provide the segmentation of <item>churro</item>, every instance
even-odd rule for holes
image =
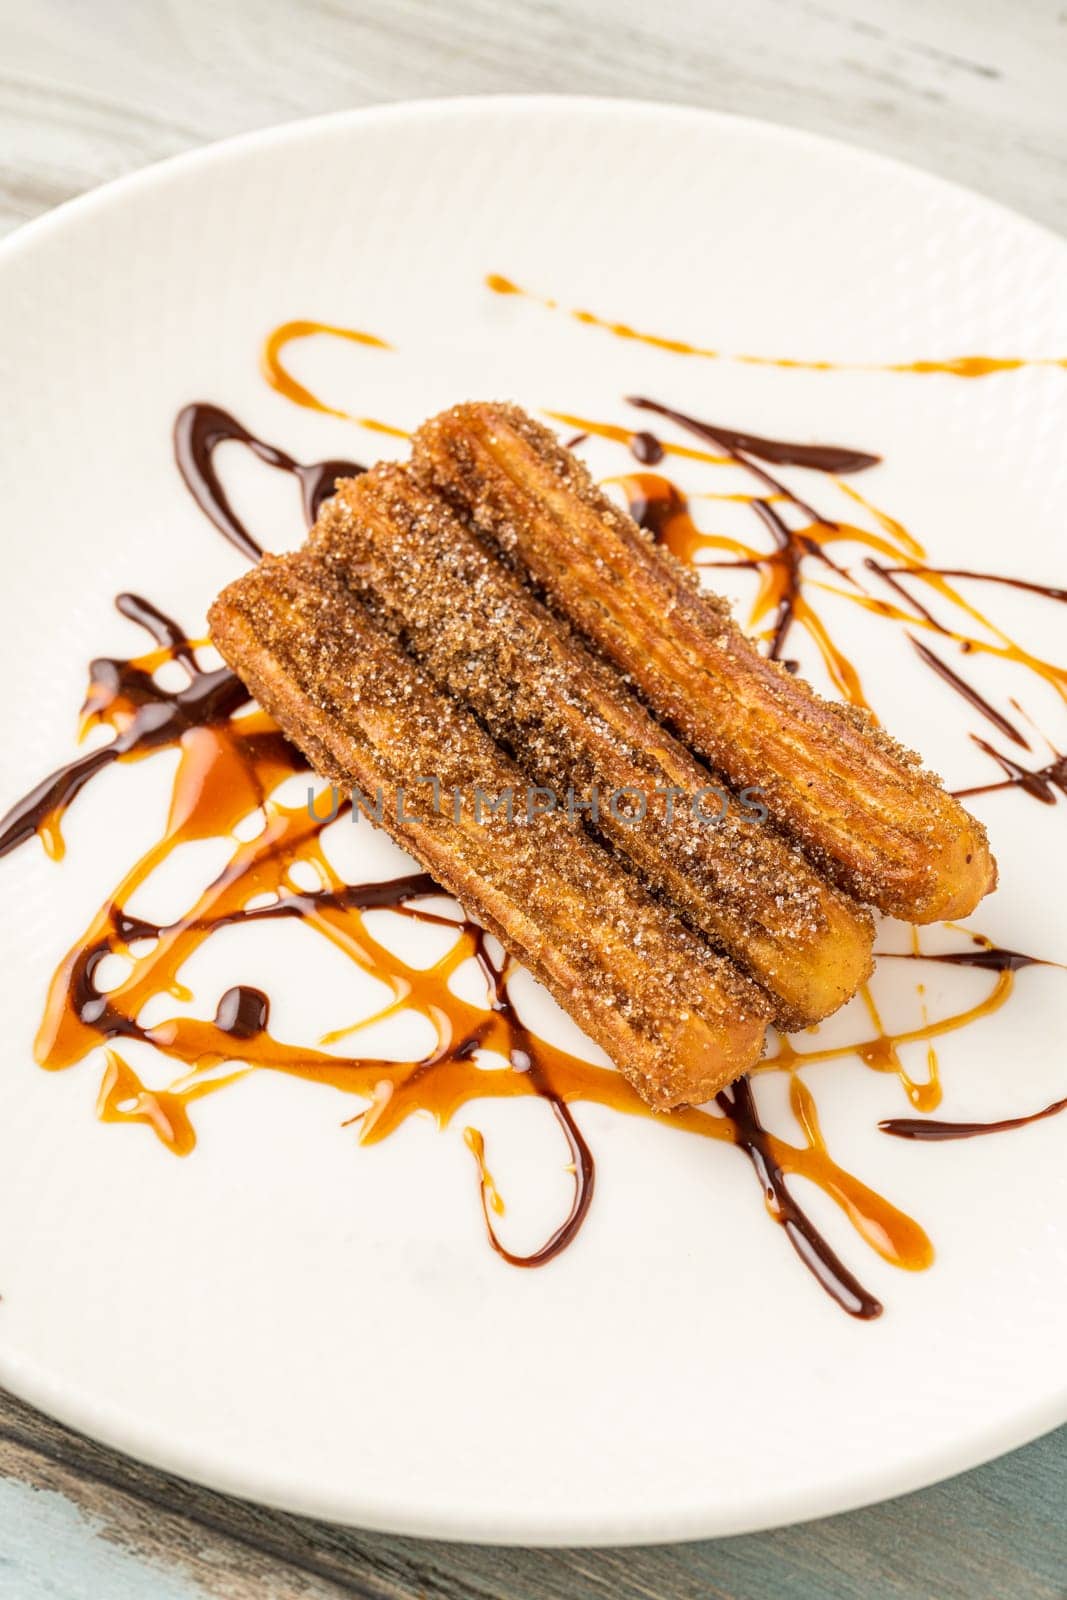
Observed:
[[[467,711],[441,692],[317,558],[306,553],[265,561],[221,594],[210,614],[212,638],[227,661],[323,777],[376,799],[375,818],[528,969],[606,1052],[643,1097],[658,1109],[705,1100],[756,1063],[771,1010],[761,990],[718,955],[563,812],[529,815],[521,803],[526,778]],[[509,790],[516,798],[510,813],[498,803]],[[478,794],[497,807],[478,812]]]
[[[457,518],[440,496],[427,491],[404,466],[382,463],[360,478],[346,480],[323,508],[310,539],[311,549],[353,590],[439,685],[476,713],[488,730],[556,802],[567,789],[599,797],[593,827],[692,923],[769,991],[779,1024],[797,1029],[823,1018],[848,1000],[870,971],[873,927],[870,915],[832,886],[758,818],[758,799],[743,804],[652,718],[611,667],[589,652]]]
[[[552,607],[572,622],[628,679],[653,711],[736,788],[760,787],[773,818],[819,870],[861,901],[917,923],[966,916],[994,886],[997,874],[983,827],[922,767],[919,758],[887,737],[864,711],[824,701],[804,682],[762,656],[732,620],[727,603],[710,594],[597,488],[585,469],[549,432],[513,405],[471,402],[444,413],[419,428],[414,441],[415,470],[542,589]]]

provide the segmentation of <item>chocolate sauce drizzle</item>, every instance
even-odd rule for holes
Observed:
[[[525,1255],[514,1253],[502,1243],[489,1215],[489,1184],[484,1162],[484,1143],[479,1140],[480,1197],[485,1227],[491,1246],[509,1265],[527,1269],[543,1266],[565,1250],[579,1233],[592,1202],[595,1187],[596,1169],[594,1156],[564,1098],[556,1091],[540,1058],[543,1043],[522,1023],[509,996],[506,983],[506,970],[489,956],[483,928],[467,920],[464,928],[473,940],[476,956],[489,985],[491,1009],[507,1021],[510,1044],[507,1057],[513,1071],[523,1074],[535,1093],[549,1103],[567,1143],[573,1177],[573,1198],[567,1215],[537,1250]],[[483,1027],[467,1038],[454,1052],[459,1057],[470,1053],[480,1044],[487,1030]]]
[[[180,663],[189,674],[189,683],[179,691],[162,690],[152,674],[159,664],[99,657],[90,664],[90,689],[83,708],[83,717],[90,726],[103,705],[117,709],[118,727],[114,739],[59,768],[17,801],[0,821],[0,857],[38,833],[47,837],[54,855],[63,852],[58,827],[63,813],[88,782],[112,763],[176,744],[186,730],[225,721],[250,698],[243,684],[226,667],[203,672],[197,665],[190,645],[175,623],[145,599],[123,592],[114,601],[119,612],[145,629],[168,657]]]
[[[147,630],[166,658],[182,664],[189,681],[180,690],[164,690],[155,680],[158,658],[93,661],[85,714],[117,726],[113,741],[53,774],[16,804],[0,826],[0,854],[51,828],[57,836],[59,817],[92,775],[114,761],[178,744],[189,729],[223,725],[250,700],[242,683],[227,669],[201,670],[191,641],[176,621],[139,596],[119,595],[118,611]],[[237,923],[382,909],[404,912],[409,902],[445,894],[428,873],[416,872],[386,881],[335,885],[311,891],[288,889],[283,898],[161,925],[132,915],[116,902],[105,909],[100,933],[72,951],[64,977],[63,1006],[77,1026],[105,1043],[128,1038],[165,1048],[166,1028],[146,1027],[97,983],[103,960],[136,944],[207,933]],[[261,548],[235,516],[212,465],[212,451],[223,439],[239,440],[268,464],[297,474],[304,493],[305,514],[310,523],[336,478],[363,470],[351,463],[329,462],[303,467],[282,450],[259,439],[221,409],[198,404],[182,411],[175,429],[176,451],[183,479],[210,520],[236,548],[252,558]],[[570,1245],[586,1218],[595,1188],[595,1160],[568,1106],[553,1086],[539,1057],[546,1049],[520,1021],[507,994],[503,971],[489,957],[482,928],[472,922],[447,919],[468,938],[491,988],[493,1010],[512,1042],[507,1059],[532,1092],[548,1101],[565,1137],[574,1176],[574,1197],[567,1215],[538,1250],[522,1257],[504,1247],[485,1212],[492,1247],[512,1265],[530,1268],[545,1264]],[[195,1141],[178,1095],[148,1095],[125,1064],[109,1056],[106,1091],[101,1095],[101,1110],[109,1115],[122,1095],[152,1109],[150,1117],[137,1110],[132,1117],[175,1131],[174,1146],[183,1154]],[[245,1046],[267,1037],[271,1001],[260,989],[238,984],[220,996],[211,1027],[218,1034]],[[251,738],[246,751],[253,771],[259,760],[300,771],[305,762],[277,730],[264,730]],[[484,1026],[412,1072],[471,1057],[489,1030]],[[265,800],[268,785],[258,785],[258,799]]]
[[[653,412],[674,422],[687,431],[724,450],[729,454],[776,464],[800,466],[822,472],[843,475],[859,472],[879,464],[881,457],[872,453],[829,444],[806,444],[770,438],[709,423],[644,396],[628,396],[626,402],[636,408]]]
[[[1036,1112],[987,1122],[947,1121],[928,1117],[884,1119],[878,1123],[879,1130],[892,1136],[923,1142],[944,1142],[1017,1129],[1059,1114],[1067,1109],[1067,1096]],[[985,944],[979,940],[977,947],[968,950],[921,954],[921,960],[969,967],[1003,973],[1013,973],[1032,966],[1057,966],[1061,964],[1018,951]],[[901,958],[914,959],[913,953],[886,952],[881,959]]]
[[[879,959],[920,959],[924,961],[963,966],[1002,973],[1007,972],[1013,973],[1031,966],[1055,966],[1059,964],[1049,960],[1009,949],[982,943],[976,948],[959,951],[930,953],[922,952],[916,957],[913,953],[879,952]]]
[[[994,707],[982,694],[917,638],[907,633],[909,642],[920,658],[927,666],[946,682],[966,701],[978,711],[1005,736],[1024,749],[1030,749],[1029,742],[1010,720]]]
[[[951,1121],[923,1118],[914,1119],[908,1118],[886,1119],[878,1123],[880,1131],[895,1137],[922,1142],[947,1142],[1015,1130],[1057,1115],[1067,1109],[1067,1096],[1034,1113],[985,1122]]]
[[[935,567],[922,564],[916,564],[912,566],[886,569],[893,572],[908,573],[952,579],[970,580],[993,583],[1051,599],[1063,603],[1067,603],[1067,589],[1043,584],[1010,576],[969,569]]]
[[[882,1315],[883,1306],[852,1274],[796,1201],[786,1182],[767,1132],[758,1116],[750,1082],[746,1077],[717,1095],[716,1102],[736,1128],[738,1144],[750,1161],[763,1190],[768,1209],[782,1227],[796,1252],[823,1289],[849,1314],[862,1320],[870,1320]]]
[[[703,548],[723,546],[738,551],[737,556],[701,560],[701,567],[755,571],[761,575],[761,591],[756,610],[760,616],[773,608],[774,620],[766,652],[793,673],[798,670],[799,662],[782,654],[793,623],[800,622],[815,639],[837,688],[855,704],[866,705],[855,667],[841,654],[804,596],[802,569],[805,557],[813,557],[834,574],[854,585],[851,573],[840,567],[823,547],[820,536],[835,537],[838,526],[825,517],[805,528],[790,529],[769,498],[759,495],[745,496],[772,539],[771,551],[758,551],[731,541],[703,535],[695,528],[685,497],[670,479],[645,472],[620,479],[632,518],[685,562]],[[774,479],[737,455],[737,464],[750,467],[778,498],[790,500],[813,517],[817,514]]]
[[[1067,754],[1056,753],[1051,761],[1039,769],[1027,768],[972,733],[971,738],[980,749],[997,763],[1006,776],[999,782],[973,786],[953,791],[957,798],[962,798],[1013,789],[1018,789],[1044,805],[1057,805],[1058,793],[1067,798]]]
[[[478,1137],[481,1205],[490,1243],[505,1261],[524,1268],[544,1265],[572,1243],[587,1216],[595,1188],[595,1161],[567,1102],[584,1098],[643,1116],[652,1115],[616,1073],[589,1066],[538,1039],[520,1020],[507,994],[507,963],[492,960],[481,928],[464,918],[437,916],[420,903],[443,893],[428,874],[415,872],[380,884],[329,883],[310,891],[291,885],[263,904],[241,887],[279,872],[317,839],[327,821],[274,809],[277,837],[253,848],[241,870],[231,865],[189,915],[169,925],[153,925],[112,902],[56,975],[42,1036],[42,1064],[66,1066],[97,1044],[132,1037],[152,1044],[193,1068],[188,1086],[164,1093],[148,1092],[111,1052],[100,1099],[101,1116],[147,1122],[180,1154],[195,1142],[185,1103],[220,1086],[197,1078],[200,1065],[228,1061],[289,1072],[352,1090],[370,1102],[357,1118],[365,1137],[384,1137],[413,1108],[433,1109],[442,1123],[468,1098],[531,1092],[549,1102],[567,1143],[575,1185],[569,1213],[536,1252],[517,1256],[501,1242],[489,1214],[497,1200]],[[468,1021],[423,1061],[405,1064],[293,1049],[270,1036],[270,999],[263,991],[242,983],[222,993],[210,1023],[184,1017],[148,1028],[137,1023],[139,990],[104,989],[97,980],[103,958],[140,945],[176,949],[233,923],[290,916],[353,937],[396,978],[409,1002],[418,1004],[420,975],[378,946],[360,916],[373,908],[456,927],[460,951],[474,956],[486,978],[490,1001],[483,1011],[449,999],[446,1010]],[[267,719],[247,709],[248,694],[227,669],[201,670],[192,644],[177,623],[145,601],[124,594],[118,609],[149,632],[157,650],[141,660],[93,662],[86,718],[112,725],[116,737],[38,784],[0,823],[0,854],[38,833],[57,842],[60,815],[92,775],[114,761],[180,745],[195,730],[214,730],[220,772],[242,774],[252,803],[270,810],[270,790],[305,763]],[[762,1126],[748,1078],[716,1097],[721,1117],[692,1108],[656,1121],[732,1143],[747,1157],[763,1189],[768,1209],[809,1271],[844,1310],[861,1320],[878,1316],[883,1308],[850,1272],[795,1199],[786,1179],[796,1171],[822,1184],[855,1220],[867,1203],[865,1236],[899,1265],[925,1266],[931,1252],[921,1229],[830,1161],[811,1113],[804,1113],[807,1147],[788,1146]],[[770,573],[765,597],[775,612],[769,650],[778,656],[794,619],[815,626],[801,591],[801,563],[809,555],[855,586],[855,580],[821,546],[839,528],[758,464],[763,461],[841,475],[872,468],[879,457],[845,447],[789,443],[702,422],[642,396],[632,401],[711,443],[754,475],[767,493],[750,497],[775,546],[770,556],[742,549],[733,564]],[[309,524],[338,479],[364,470],[345,460],[305,464],[257,437],[222,408],[204,403],[184,407],[175,424],[175,455],[183,480],[205,516],[238,551],[255,560],[262,548],[236,515],[214,467],[218,444],[238,441],[264,463],[298,478]],[[663,478],[635,507],[639,519],[660,538],[689,516],[684,498]],[[983,1125],[897,1119],[879,1125],[899,1137],[964,1137],[1053,1115],[1066,1100],[1030,1117]],[[920,657],[1005,736],[1030,748],[1014,726],[919,641],[911,640]],[[986,947],[922,958],[991,969],[1005,980],[1039,958]],[[896,583],[892,575],[987,576],[869,563],[938,632],[946,630]],[[1059,767],[1029,774],[990,750],[1010,776],[1000,787],[1064,783]],[[630,436],[632,453],[643,465],[661,461],[666,447],[650,432]],[[165,659],[180,663],[189,681],[178,692],[161,690],[154,674]],[[781,498],[810,518],[811,528],[791,530],[771,502]],[[894,1035],[857,1046],[869,1064],[894,1052]],[[502,1055],[508,1066],[499,1073],[465,1066],[482,1049]],[[847,691],[860,691],[827,639],[823,651]],[[790,1070],[806,1058],[782,1041],[778,1068]],[[1067,593],[1007,578],[995,580],[1063,599]],[[963,1018],[1003,1004],[1009,989],[1002,988]],[[227,779],[216,792],[229,807],[235,783]],[[792,1078],[795,1103],[806,1093]]]
[[[716,446],[740,466],[744,467],[772,493],[788,501],[809,518],[812,525],[834,527],[832,520],[825,518],[793,490],[759,464],[761,460],[815,466],[817,461],[846,463],[845,467],[837,466],[836,471],[858,471],[877,462],[879,458],[833,446],[804,446],[766,439],[721,428],[642,396],[628,396],[627,403],[639,409],[652,411],[667,418],[697,437]],[[806,458],[802,463],[796,458],[801,455]]]
[[[196,503],[221,534],[241,553],[255,562],[265,552],[237,516],[222,485],[214,464],[214,452],[223,442],[240,442],[265,464],[294,476],[300,484],[305,518],[309,526],[315,521],[320,505],[333,493],[338,479],[360,475],[366,468],[346,460],[329,460],[303,464],[278,447],[259,439],[227,411],[211,403],[201,402],[186,405],[176,419],[173,438],[176,463],[183,480]]]
[[[1047,680],[1067,701],[1067,669],[1035,657],[967,604],[950,585],[950,579],[979,579],[1059,601],[1067,600],[1067,589],[1000,574],[931,566],[912,537],[882,513],[873,512],[885,531],[873,533],[827,516],[760,465],[761,461],[804,466],[839,479],[877,464],[879,456],[835,445],[804,445],[744,433],[708,422],[644,396],[630,396],[627,402],[639,410],[652,411],[714,447],[756,479],[760,492],[732,497],[746,500],[771,537],[771,549],[753,549],[734,540],[697,531],[684,496],[670,480],[648,473],[621,479],[632,517],[685,561],[701,554],[700,566],[752,570],[761,576],[761,589],[751,617],[754,623],[770,610],[774,618],[767,637],[767,654],[780,660],[792,626],[799,621],[814,640],[836,687],[857,706],[867,706],[856,670],[839,649],[805,596],[804,561],[811,556],[845,582],[844,597],[898,623],[924,626],[968,652],[990,652],[1017,663]],[[1067,756],[1054,749],[1052,761],[1037,769],[1027,768],[972,734],[975,744],[1001,767],[1004,780],[953,791],[959,798],[1016,788],[1048,806],[1067,793]],[[905,635],[921,662],[1016,746],[1030,750],[1030,740],[1009,717],[905,626]],[[872,596],[849,568],[834,561],[824,546],[831,540],[848,538],[877,551],[882,560],[868,554],[863,563],[908,609],[902,610]],[[994,644],[947,627],[901,580],[914,577],[969,618],[983,623],[997,637]],[[791,528],[773,502],[785,502],[810,520],[807,527]],[[585,421],[586,427],[611,438],[638,438],[624,429]],[[735,554],[708,558],[703,552],[721,547]]]
[[[783,648],[796,614],[797,603],[800,595],[800,565],[805,553],[810,553],[793,535],[791,531],[769,502],[757,498],[753,503],[753,509],[765,524],[774,542],[780,586],[780,594],[767,654],[771,660],[781,659]]]

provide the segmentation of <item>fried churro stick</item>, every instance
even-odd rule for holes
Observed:
[[[704,1100],[752,1066],[761,1053],[769,1008],[762,992],[646,893],[627,871],[562,813],[525,819],[525,778],[467,712],[442,695],[314,556],[271,558],[223,592],[210,612],[212,638],[230,665],[325,777],[370,796],[380,790],[382,825],[520,959],[611,1058],[645,1099],[658,1109]],[[516,795],[512,814],[487,808],[510,789]]]
[[[357,479],[347,480],[324,507],[308,542],[320,559],[357,593],[438,684],[476,712],[493,738],[514,752],[524,768],[558,805],[569,787],[584,796],[598,790],[597,828],[648,883],[666,894],[696,928],[724,950],[771,994],[777,1021],[789,1029],[807,1026],[843,1005],[870,971],[873,928],[870,915],[820,879],[812,867],[742,808],[684,748],[658,725],[604,662],[591,654],[458,519],[441,497],[425,490],[405,467],[383,463]]]
[[[824,701],[806,684],[760,654],[732,620],[726,603],[702,590],[691,575],[598,490],[586,470],[549,432],[513,405],[472,402],[442,414],[417,431],[414,450],[416,469],[543,588],[553,607],[570,619],[632,682],[652,709],[737,787],[760,786],[771,814],[820,869],[860,900],[917,923],[965,916],[995,884],[996,872],[983,827],[921,767],[918,758],[889,739],[864,712]]]

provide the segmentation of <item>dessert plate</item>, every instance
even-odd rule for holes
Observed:
[[[684,109],[562,98],[405,105],[284,128],[188,156],[104,189],[24,229],[0,251],[0,487],[6,558],[0,653],[6,696],[0,799],[5,808],[76,754],[77,713],[94,658],[90,752],[147,699],[172,718],[190,666],[154,614],[114,596],[137,593],[200,640],[210,599],[244,567],[241,532],[278,551],[303,537],[302,503],[344,463],[404,453],[406,431],[459,398],[511,397],[548,420],[682,554],[705,566],[761,636],[788,627],[781,653],[827,692],[867,701],[983,818],[1000,864],[1000,888],[962,928],[881,925],[871,993],[815,1033],[776,1043],[751,1092],[786,1176],[737,1135],[710,1137],[577,1093],[568,1109],[595,1161],[595,1183],[543,1099],[509,1091],[501,1059],[464,1059],[452,1120],[391,1116],[397,1068],[440,1047],[454,991],[486,1010],[485,971],[449,961],[454,906],[398,894],[350,913],[348,943],[306,915],[222,918],[161,972],[168,926],[207,904],[259,827],[197,711],[140,760],[100,760],[62,819],[62,860],[53,815],[1,859],[0,1379],[18,1394],[111,1445],[216,1487],[317,1516],[414,1534],[527,1543],[636,1542],[738,1532],[855,1507],[970,1466],[1067,1420],[1067,1120],[1050,1110],[1067,1092],[1065,687],[1067,247],[982,199],[881,159],[783,129]],[[348,882],[392,879],[415,869],[368,824],[340,817],[321,834],[324,859]],[[380,1083],[324,1068],[247,1070],[259,994],[269,999],[271,1038],[347,1063],[385,1062]],[[509,989],[529,1026],[580,1063],[592,1047],[518,974]],[[173,793],[201,806],[208,771],[237,835],[200,820],[156,858]],[[565,1250],[524,1271],[490,1248],[485,1219],[512,1254],[535,1254],[573,1208],[582,1181],[589,1207]],[[261,890],[261,906],[322,888],[305,859]],[[749,435],[740,463],[699,433],[699,421]],[[847,447],[876,461],[797,460],[796,443]],[[215,1064],[175,1059],[199,1025]],[[105,931],[108,961],[62,967]],[[130,1021],[125,1038],[100,1031],[105,1006]],[[284,791],[293,812],[307,805],[307,775]],[[779,1181],[808,1221],[788,1226]]]

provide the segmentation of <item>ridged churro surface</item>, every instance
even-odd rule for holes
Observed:
[[[414,461],[417,472],[530,576],[549,599],[632,682],[649,706],[738,788],[760,786],[773,817],[818,868],[858,899],[917,923],[968,915],[995,883],[997,874],[984,829],[908,751],[886,736],[866,713],[825,701],[806,684],[760,654],[734,623],[725,602],[701,590],[692,576],[600,492],[582,465],[549,432],[513,405],[469,402],[425,423],[415,436]]]
[[[344,484],[323,509],[310,541],[319,558],[353,589],[441,686],[470,707],[538,784],[549,786],[558,804],[568,789],[599,799],[595,828],[697,927],[748,971],[770,993],[778,1022],[799,1028],[828,1015],[847,1000],[870,970],[873,929],[869,914],[827,883],[732,794],[724,801],[713,789],[722,784],[654,720],[608,665],[587,650],[459,520],[439,495],[427,490],[401,465],[383,464]]]
[[[211,610],[211,636],[230,665],[324,777],[372,796],[381,790],[381,823],[533,973],[653,1105],[662,1108],[705,1100],[754,1064],[760,1055],[770,1008],[762,992],[694,934],[563,813],[527,818],[520,801],[510,818],[502,810],[473,813],[476,790],[494,799],[510,787],[521,796],[526,779],[467,712],[441,693],[317,559],[306,553],[265,561],[222,593]],[[459,791],[465,804],[435,803],[429,775],[437,777],[442,792]]]

